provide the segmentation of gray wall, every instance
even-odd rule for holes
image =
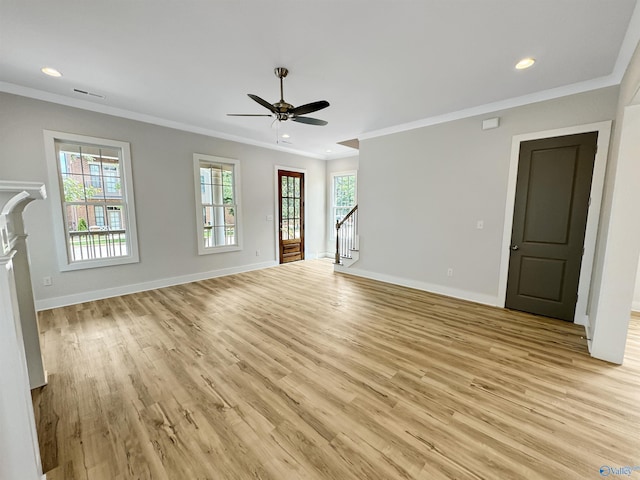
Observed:
[[[470,118],[361,141],[359,173],[360,235],[360,260],[354,267],[355,273],[495,305],[497,301],[509,163],[513,135],[522,134],[615,119],[618,87],[611,87],[594,91],[501,111],[479,117]],[[481,119],[497,116],[502,120],[499,129],[481,131]],[[479,219],[485,223],[482,230],[475,228]],[[453,277],[446,276],[449,268],[453,268]]]
[[[276,221],[266,221],[267,215],[275,215],[274,171],[276,165],[306,169],[307,212],[306,249],[308,256],[323,254],[326,248],[326,162],[272,150],[242,144],[8,94],[0,94],[0,178],[7,180],[48,182],[44,150],[43,129],[86,135],[130,142],[141,263],[61,273],[57,264],[52,235],[52,205],[59,200],[52,198],[33,204],[26,213],[35,297],[41,307],[73,302],[92,297],[148,286],[152,283],[162,284],[271,264],[276,261]],[[193,171],[193,152],[240,159],[242,172],[243,251],[197,256]],[[40,280],[44,276],[53,276],[53,285],[45,288]]]

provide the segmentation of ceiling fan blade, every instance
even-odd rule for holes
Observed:
[[[292,120],[296,122],[313,125],[323,126],[328,124],[328,122],[323,120],[318,119],[309,117],[296,117],[292,119]]]
[[[261,98],[256,95],[250,94],[248,94],[249,97],[261,105],[269,110],[274,113],[278,113],[275,107],[271,104],[265,100]]]
[[[273,115],[269,114],[227,114],[227,116],[243,116],[266,117],[270,117]]]
[[[296,107],[290,110],[289,113],[295,115],[302,115],[314,112],[325,108],[329,106],[329,102],[322,100],[323,101],[318,101]]]

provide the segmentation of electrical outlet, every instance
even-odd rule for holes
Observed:
[[[447,276],[449,277],[453,277],[453,270],[452,268],[448,268],[447,272]]]
[[[44,286],[51,286],[52,284],[52,277],[50,276],[46,276],[42,278],[43,287]]]
[[[478,229],[482,229],[484,228],[484,224],[483,220],[479,220],[478,219],[476,228]]]

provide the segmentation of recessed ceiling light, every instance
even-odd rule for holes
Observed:
[[[521,70],[526,69],[532,66],[533,66],[536,61],[534,58],[529,57],[523,59],[518,62],[515,66],[516,69]]]
[[[326,152],[327,153],[332,153],[332,150],[331,149],[327,149]]]
[[[290,135],[285,133],[286,134],[282,134],[281,137],[284,138],[290,138]]]
[[[40,70],[45,74],[54,77],[61,77],[62,73],[55,69],[51,67],[44,67]]]

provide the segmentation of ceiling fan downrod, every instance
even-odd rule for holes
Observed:
[[[287,68],[283,67],[276,67],[274,70],[275,75],[279,78],[280,82],[280,92],[281,100],[273,105],[277,110],[276,116],[279,121],[285,121],[289,119],[289,112],[294,106],[284,101],[283,86],[283,80],[289,73]]]
[[[280,87],[281,97],[280,102],[284,102],[283,87],[283,78],[285,78],[288,74],[288,69],[284,67],[276,67],[274,70],[275,75],[280,79]]]

